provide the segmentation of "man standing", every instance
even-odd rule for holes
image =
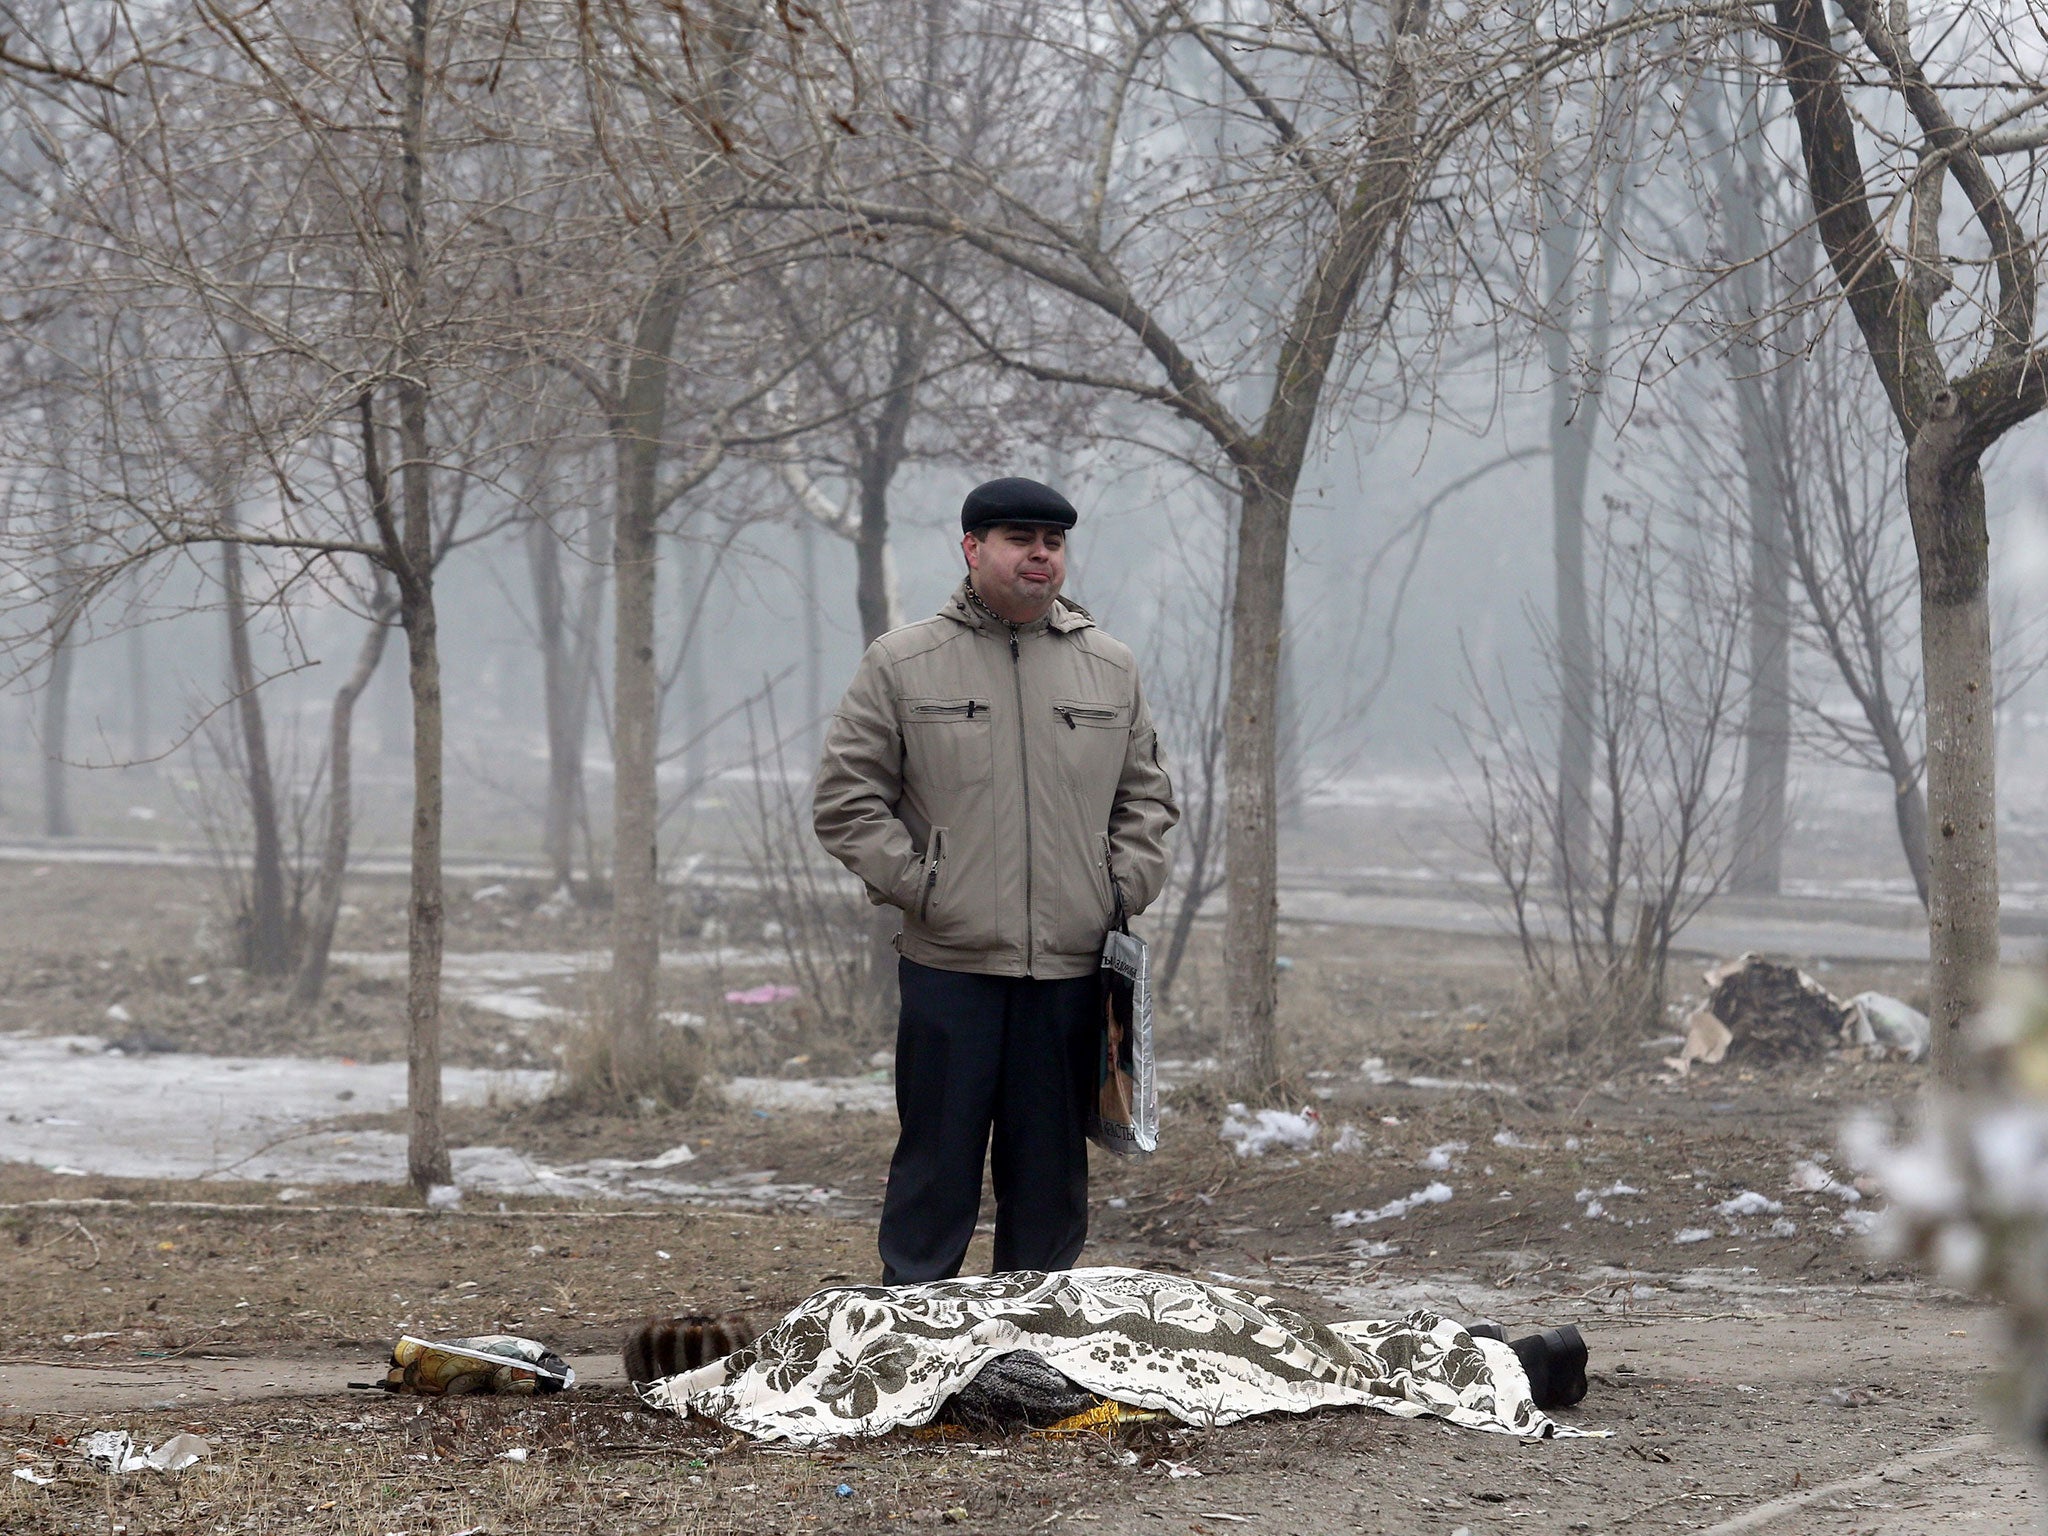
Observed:
[[[1169,870],[1164,838],[1179,816],[1130,649],[1104,634],[1082,607],[1060,597],[1074,508],[1054,489],[1024,478],[1001,478],[975,488],[961,512],[967,577],[936,617],[885,634],[869,647],[828,733],[815,794],[814,824],[822,845],[866,883],[872,900],[904,911],[899,966],[902,999],[895,1068],[900,1126],[879,1232],[885,1284],[944,1279],[957,1275],[978,1218],[983,1160],[993,1134],[994,1270],[1061,1270],[1079,1255],[1087,1230],[1086,1112],[1095,1094],[1102,1007],[1098,964],[1105,935],[1120,914],[1138,914],[1156,897]]]

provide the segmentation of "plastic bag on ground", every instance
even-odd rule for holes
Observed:
[[[123,1430],[103,1430],[91,1434],[80,1445],[86,1461],[99,1470],[114,1475],[144,1470],[180,1471],[211,1454],[212,1446],[203,1437],[187,1433],[174,1435],[160,1446],[152,1446],[138,1453],[132,1436]]]
[[[1852,998],[1854,1040],[1874,1056],[1898,1055],[1911,1062],[1925,1061],[1932,1041],[1928,1016],[1898,998],[1867,990]]]
[[[575,1385],[575,1371],[556,1353],[536,1341],[509,1335],[475,1336],[437,1342],[404,1335],[393,1349],[390,1369],[380,1385],[386,1390],[432,1396],[484,1394],[529,1395],[559,1392]]]

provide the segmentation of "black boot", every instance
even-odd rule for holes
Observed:
[[[1544,1410],[1573,1407],[1585,1397],[1588,1386],[1586,1372],[1589,1354],[1579,1330],[1570,1324],[1545,1330],[1510,1344],[1525,1369],[1535,1407]]]

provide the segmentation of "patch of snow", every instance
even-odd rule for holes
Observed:
[[[539,997],[540,987],[528,986],[504,991],[470,992],[461,999],[470,1007],[518,1022],[542,1022],[566,1019],[572,1016],[571,1010],[546,1002]]]
[[[809,1080],[749,1077],[734,1077],[723,1086],[723,1097],[736,1106],[774,1112],[820,1112],[841,1111],[882,1113],[895,1109],[894,1086],[867,1078],[828,1078]]]
[[[1375,1209],[1342,1211],[1332,1215],[1331,1222],[1334,1227],[1343,1228],[1402,1217],[1424,1206],[1448,1202],[1455,1195],[1452,1187],[1440,1182],[1432,1182],[1423,1189],[1404,1197],[1399,1197]]]
[[[1450,1141],[1433,1146],[1422,1160],[1421,1166],[1432,1171],[1449,1171],[1453,1166],[1453,1156],[1469,1151],[1469,1144],[1462,1141]]]
[[[1827,1194],[1841,1199],[1846,1203],[1859,1203],[1862,1198],[1861,1192],[1830,1174],[1817,1160],[1798,1160],[1793,1164],[1788,1186],[1794,1192]]]
[[[1511,1129],[1503,1129],[1495,1134],[1492,1139],[1493,1144],[1508,1148],[1533,1149],[1537,1147],[1536,1143],[1524,1139]]]
[[[238,1058],[171,1052],[125,1055],[107,1053],[97,1037],[0,1035],[0,1160],[112,1177],[272,1179],[287,1185],[358,1181],[404,1183],[406,1174],[405,1137],[397,1132],[322,1130],[334,1113],[337,1093],[348,1091],[353,1109],[373,1115],[404,1108],[406,1065],[282,1057]],[[537,1099],[554,1085],[553,1072],[449,1068],[443,1069],[443,1096],[451,1106]],[[455,1152],[459,1176],[464,1157],[480,1149]]]
[[[1242,1158],[1261,1156],[1272,1149],[1305,1150],[1315,1141],[1321,1125],[1321,1115],[1311,1106],[1297,1112],[1268,1108],[1251,1113],[1243,1103],[1231,1103],[1219,1131],[1220,1138],[1231,1145],[1236,1155]]]
[[[1350,1123],[1345,1123],[1341,1128],[1337,1137],[1330,1149],[1333,1153],[1348,1154],[1362,1153],[1368,1149],[1368,1143],[1358,1127]]]
[[[1353,1253],[1364,1259],[1375,1259],[1395,1256],[1403,1251],[1401,1245],[1389,1240],[1361,1240],[1348,1241],[1344,1246]]]
[[[1789,1238],[1797,1235],[1799,1229],[1796,1223],[1789,1219],[1781,1217],[1774,1221],[1768,1231],[1768,1235],[1775,1238]]]
[[[117,1003],[108,1007],[105,1016],[109,1021],[119,1023],[127,1023],[132,1021],[133,1016],[124,1005]]]
[[[1679,1245],[1693,1244],[1711,1239],[1716,1235],[1714,1229],[1701,1227],[1688,1227],[1679,1230],[1672,1238],[1673,1243]]]
[[[1782,1204],[1754,1190],[1745,1190],[1734,1197],[1718,1204],[1715,1208],[1719,1215],[1729,1218],[1739,1218],[1762,1215],[1779,1215],[1783,1209]]]

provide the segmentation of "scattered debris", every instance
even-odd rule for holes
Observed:
[[[1686,1021],[1686,1033],[1680,1056],[1665,1059],[1664,1064],[1685,1076],[1694,1061],[1709,1065],[1718,1065],[1723,1061],[1734,1037],[1727,1027],[1706,1006],[1693,1011]]]
[[[1262,1109],[1253,1114],[1244,1103],[1230,1103],[1219,1135],[1240,1158],[1260,1156],[1273,1149],[1305,1150],[1313,1144],[1321,1126],[1321,1114],[1311,1105],[1297,1113],[1276,1109]]]
[[[1343,1228],[1406,1216],[1411,1212],[1424,1206],[1448,1202],[1455,1195],[1452,1187],[1440,1182],[1432,1182],[1423,1189],[1404,1197],[1399,1197],[1373,1210],[1350,1210],[1333,1213],[1331,1222],[1334,1227]]]
[[[724,994],[725,1001],[732,1004],[755,1006],[772,1004],[792,1000],[801,994],[797,987],[783,984],[767,983],[752,988],[729,991]]]
[[[1898,998],[1867,990],[1851,999],[1849,1005],[1853,1012],[1850,1028],[1852,1042],[1861,1045],[1873,1059],[1886,1059],[1895,1056],[1909,1062],[1926,1061],[1931,1043],[1930,1023],[1926,1015]]]
[[[1867,992],[1845,1003],[1796,966],[1770,961],[1752,952],[1710,968],[1702,974],[1709,993],[1706,1003],[1688,1017],[1680,1054],[1663,1062],[1683,1077],[1695,1063],[1714,1066],[1730,1058],[1753,1064],[1816,1058],[1845,1046],[1862,1046],[1875,1059],[1923,1060],[1928,1049],[1927,1018],[1897,998]]]
[[[1449,1171],[1453,1166],[1453,1156],[1469,1151],[1469,1144],[1462,1141],[1449,1141],[1432,1146],[1421,1162],[1422,1167],[1435,1171]]]
[[[1793,1165],[1788,1185],[1791,1191],[1798,1193],[1817,1193],[1835,1196],[1848,1203],[1861,1202],[1862,1193],[1852,1185],[1837,1179],[1824,1168],[1818,1160],[1798,1160]]]
[[[98,1470],[115,1475],[144,1470],[180,1471],[211,1454],[212,1446],[202,1437],[187,1433],[176,1434],[162,1444],[136,1452],[134,1438],[124,1430],[101,1430],[87,1436],[80,1447],[86,1461]]]
[[[39,1487],[50,1486],[55,1480],[54,1476],[38,1474],[32,1467],[18,1467],[13,1470],[13,1477]]]
[[[1783,1209],[1782,1204],[1754,1190],[1745,1190],[1734,1197],[1718,1204],[1715,1209],[1722,1217],[1737,1218],[1761,1215],[1779,1215]]]
[[[437,1342],[403,1334],[391,1354],[391,1367],[382,1382],[365,1385],[428,1396],[485,1394],[530,1395],[558,1392],[575,1386],[575,1373],[558,1354],[534,1340],[508,1335],[482,1335]]]

